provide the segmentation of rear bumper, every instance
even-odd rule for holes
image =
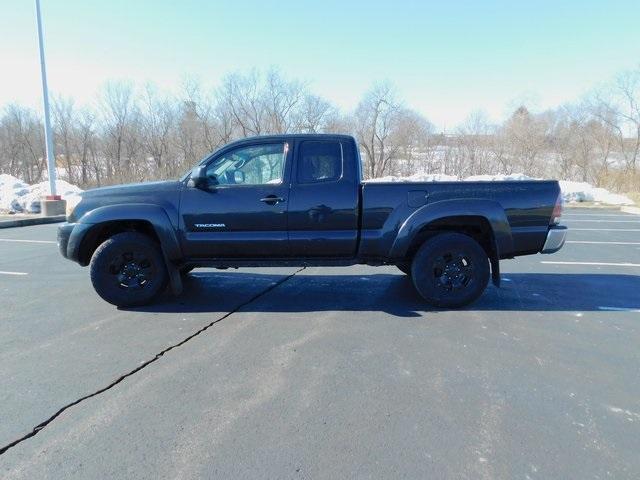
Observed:
[[[548,230],[546,240],[542,249],[541,253],[545,254],[549,254],[554,253],[561,249],[564,244],[566,239],[566,235],[568,230],[566,226],[553,226]]]

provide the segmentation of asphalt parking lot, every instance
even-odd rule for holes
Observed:
[[[490,287],[477,303],[459,312],[425,309],[407,277],[393,267],[242,269],[236,271],[196,270],[187,281],[185,294],[178,298],[165,297],[151,307],[120,311],[99,299],[92,289],[87,270],[61,258],[55,244],[55,224],[0,230],[0,449],[0,477],[5,478],[575,478],[640,478],[640,217],[607,209],[567,209],[562,222],[571,228],[569,242],[558,254],[529,256],[502,262],[503,287]]]

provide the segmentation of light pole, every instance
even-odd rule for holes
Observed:
[[[48,168],[49,183],[51,200],[59,200],[56,196],[56,181],[55,158],[55,154],[53,137],[51,129],[48,92],[43,38],[40,5],[40,0],[35,0],[38,34],[40,62],[43,96],[44,120],[46,149],[46,153]]]

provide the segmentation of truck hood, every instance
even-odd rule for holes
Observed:
[[[97,188],[88,190],[82,193],[83,199],[108,197],[106,198],[133,197],[145,197],[151,194],[165,193],[169,191],[177,191],[182,182],[172,180],[170,181],[163,181],[136,183],[117,185]]]
[[[178,180],[167,181],[149,182],[118,185],[92,189],[81,193],[79,202],[68,213],[68,222],[78,221],[85,213],[100,207],[115,205],[141,203],[162,206],[168,213],[177,211],[182,183]]]

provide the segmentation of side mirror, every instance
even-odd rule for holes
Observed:
[[[206,170],[207,166],[198,166],[193,169],[189,180],[187,186],[191,188],[196,188],[205,190],[218,183],[214,177],[207,176]]]

